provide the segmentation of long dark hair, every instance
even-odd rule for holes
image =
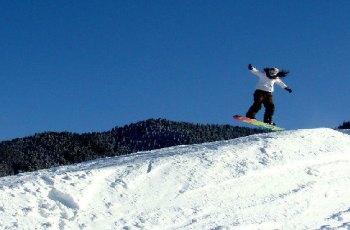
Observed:
[[[264,67],[264,72],[266,73],[267,77],[271,78],[272,79],[276,78],[276,77],[280,78],[282,78],[286,77],[289,73],[289,71],[287,70],[280,69],[278,73],[277,72],[277,76],[275,77],[270,76],[269,70],[274,68],[269,67],[266,67],[265,69]]]
[[[289,71],[287,70],[282,70],[284,69],[280,70],[278,74],[277,74],[279,78],[283,78],[287,76],[289,73]]]

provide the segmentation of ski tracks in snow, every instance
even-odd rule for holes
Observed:
[[[86,163],[29,173],[0,179],[0,229],[27,229],[35,226],[36,229],[229,229],[233,227],[269,229],[273,228],[292,229],[308,228],[321,229],[348,228],[350,220],[350,194],[348,190],[350,183],[350,136],[328,129],[283,132],[271,134],[263,134],[227,141],[188,146],[181,146],[135,154],[129,156],[103,159]]]

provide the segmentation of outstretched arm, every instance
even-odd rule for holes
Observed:
[[[276,83],[277,84],[281,87],[288,91],[290,94],[292,91],[281,79],[277,78]]]
[[[249,63],[248,68],[252,74],[256,75],[256,76],[260,77],[264,75],[265,74],[261,72],[256,68],[250,64]]]

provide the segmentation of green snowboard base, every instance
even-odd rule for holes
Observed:
[[[233,118],[239,121],[246,123],[262,128],[273,131],[282,131],[286,129],[279,127],[265,123],[261,121],[259,121],[255,119],[248,118],[244,116],[238,115],[234,115]]]

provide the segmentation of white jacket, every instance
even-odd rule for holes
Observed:
[[[259,80],[257,84],[256,89],[257,89],[269,92],[273,92],[274,90],[274,85],[275,83],[282,87],[282,88],[286,88],[287,86],[281,79],[277,77],[276,79],[271,79],[267,77],[265,72],[262,72],[257,69],[254,66],[252,70],[250,70],[252,74],[257,75],[255,76],[259,77]]]

